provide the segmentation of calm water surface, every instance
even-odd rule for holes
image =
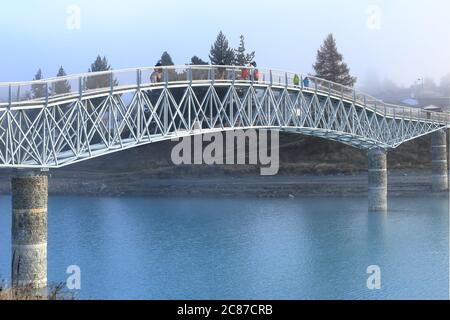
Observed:
[[[367,198],[335,198],[331,197],[296,199],[179,199],[50,197],[49,209],[49,282],[62,282],[67,278],[66,269],[69,265],[79,265],[82,273],[82,288],[77,294],[78,298],[123,299],[375,299],[448,299],[449,269],[449,211],[447,199],[425,195],[408,198],[391,198],[389,202],[390,210],[387,215],[367,213]],[[9,280],[11,210],[9,197],[0,197],[0,277]],[[382,271],[382,290],[368,291],[366,268],[371,265],[379,265]]]

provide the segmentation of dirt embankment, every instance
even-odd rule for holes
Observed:
[[[338,143],[321,139],[291,134],[280,134],[280,166],[279,175],[272,177],[260,177],[260,167],[252,165],[186,165],[176,166],[171,161],[171,152],[175,143],[168,141],[136,148],[83,162],[61,169],[50,171],[50,194],[114,195],[112,196],[129,195],[161,196],[166,195],[226,195],[235,196],[252,194],[259,196],[291,196],[327,193],[342,194],[367,192],[367,152]],[[429,189],[431,176],[431,155],[430,137],[426,136],[407,143],[390,152],[388,156],[388,165],[390,172],[390,190],[410,188],[424,190]],[[9,170],[0,170],[0,193],[9,194],[9,176],[13,173]]]

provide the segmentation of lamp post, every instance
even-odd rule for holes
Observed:
[[[425,78],[421,77],[417,79],[416,83],[416,85],[418,81],[419,82],[418,93],[418,98],[419,102],[422,106],[423,107],[424,88],[424,79]]]

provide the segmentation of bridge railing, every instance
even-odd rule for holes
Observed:
[[[203,84],[209,82],[217,84],[235,82],[243,85],[247,84],[280,86],[320,92],[356,102],[383,115],[399,118],[414,119],[423,119],[450,123],[450,114],[442,112],[432,112],[417,108],[406,107],[389,104],[357,90],[335,83],[312,76],[272,69],[242,67],[236,66],[212,66],[208,65],[198,66],[185,65],[179,66],[140,68],[116,70],[62,77],[36,81],[0,84],[0,108],[42,107],[45,103],[55,100],[75,99],[87,95],[104,94],[108,92],[134,90],[138,87],[147,88],[158,87],[169,85]]]
[[[309,84],[308,87],[321,92],[327,92],[333,95],[338,96],[355,101],[371,109],[376,110],[379,114],[400,119],[425,120],[429,120],[446,123],[446,124],[450,123],[450,113],[446,112],[437,112],[425,110],[421,108],[415,108],[387,103],[358,90],[312,76],[307,76]]]

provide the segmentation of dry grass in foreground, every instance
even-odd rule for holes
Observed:
[[[56,285],[50,286],[45,290],[38,290],[31,287],[13,288],[7,287],[4,283],[0,283],[0,300],[74,300],[74,296],[65,290],[65,286],[63,283]]]

